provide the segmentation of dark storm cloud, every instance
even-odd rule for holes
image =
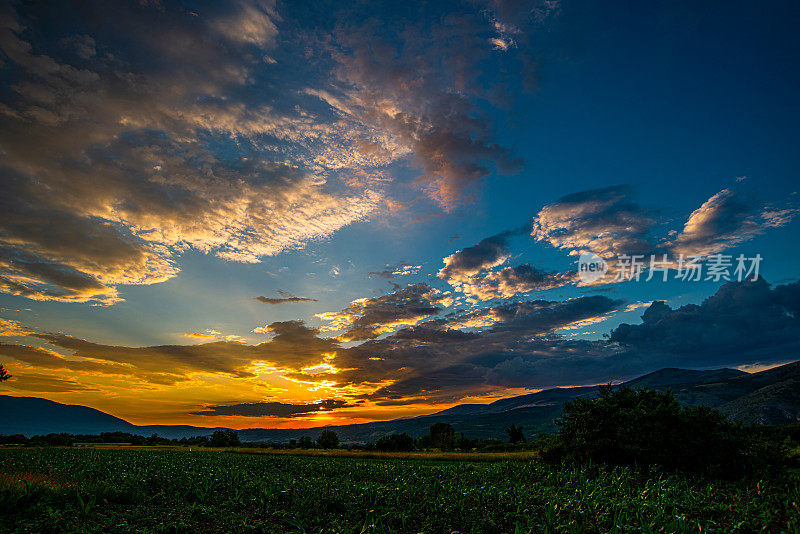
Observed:
[[[434,320],[418,325],[402,328],[392,335],[393,340],[401,342],[430,343],[438,344],[464,341],[478,338],[481,335],[477,332],[469,332],[460,330],[455,328],[447,329],[447,320],[438,321]]]
[[[730,282],[699,305],[687,305],[673,310],[661,302],[655,302],[644,312],[642,324],[622,324],[604,340],[581,340],[553,334],[555,330],[576,321],[600,319],[620,305],[603,296],[562,302],[533,301],[497,306],[462,317],[459,321],[487,318],[497,322],[468,338],[445,334],[449,332],[441,321],[429,327],[424,323],[414,328],[426,335],[416,336],[404,329],[384,340],[367,343],[351,349],[344,355],[348,364],[359,369],[338,377],[343,380],[377,382],[380,376],[396,377],[394,384],[379,388],[367,397],[379,402],[452,402],[470,395],[512,387],[536,388],[599,383],[630,378],[665,367],[716,367],[758,363],[768,365],[791,360],[800,348],[800,282],[771,288],[762,280],[755,282]],[[436,336],[429,330],[438,331],[445,335]]]
[[[305,297],[298,297],[285,292],[280,290],[278,290],[280,297],[277,298],[273,297],[265,297],[263,296],[255,297],[255,300],[266,304],[270,304],[274,305],[279,304],[294,302],[318,302],[318,300],[316,299]]]
[[[714,364],[741,361],[746,353],[753,362],[762,362],[761,358],[774,361],[778,358],[792,358],[800,346],[800,282],[771,288],[762,277],[755,281],[725,283],[716,293],[698,305],[688,304],[673,310],[663,302],[655,302],[644,313],[641,324],[635,325],[623,324],[611,333],[611,340],[634,351],[673,354],[678,360],[691,360],[701,355],[704,360]]]
[[[624,303],[620,300],[616,300],[600,295],[574,298],[563,302],[542,300],[524,301],[504,304],[489,308],[489,314],[497,320],[497,326],[493,327],[494,332],[520,331],[527,335],[534,333],[541,333],[566,326],[577,321],[598,317],[616,309]]]
[[[332,399],[326,399],[316,403],[306,404],[293,404],[277,402],[262,402],[209,406],[204,410],[189,413],[193,415],[218,416],[276,417],[296,417],[316,412],[333,410],[354,406],[342,400]]]
[[[600,319],[620,306],[621,302],[602,296],[576,298],[565,302],[539,300],[507,304],[423,323],[415,327],[405,328],[384,339],[369,342],[338,352],[336,365],[348,369],[337,374],[335,380],[350,384],[377,383],[389,376],[396,382],[378,389],[368,397],[374,400],[395,398],[405,395],[443,402],[496,388],[497,384],[486,379],[492,367],[484,362],[479,364],[471,361],[485,354],[500,354],[505,359],[524,354],[534,346],[538,349],[556,342],[561,337],[549,338],[550,333],[580,321]],[[484,329],[478,332],[459,330],[482,325]]]
[[[733,282],[726,284],[699,305],[685,305],[673,310],[662,302],[655,302],[643,313],[641,324],[623,324],[611,332],[608,341],[583,341],[560,338],[534,340],[526,350],[502,353],[488,352],[471,361],[489,369],[486,376],[489,383],[510,387],[544,387],[568,384],[588,384],[628,378],[666,367],[704,368],[756,364],[771,365],[793,359],[800,349],[800,325],[798,303],[800,284],[796,283],[770,288],[764,279],[753,282]]]

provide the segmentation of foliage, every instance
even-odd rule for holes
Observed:
[[[711,407],[682,407],[671,392],[626,387],[614,388],[602,387],[598,398],[581,398],[565,403],[562,416],[557,420],[559,443],[546,452],[556,457],[562,457],[580,462],[592,461],[616,465],[657,465],[699,474],[727,477],[735,477],[754,472],[770,464],[779,463],[780,450],[752,432],[726,420],[725,416]]]
[[[327,449],[336,448],[339,443],[339,437],[334,431],[330,430],[323,430],[318,437],[316,441],[317,445],[323,449]]]
[[[207,444],[210,447],[231,447],[241,445],[237,432],[230,430],[218,430],[213,432]]]
[[[311,437],[307,436],[302,436],[299,441],[299,444],[300,448],[308,449],[313,447],[314,443]]]
[[[412,437],[405,433],[401,433],[399,434],[392,434],[382,437],[376,442],[375,447],[378,450],[385,452],[400,452],[413,451],[415,448],[415,441]]]
[[[0,444],[14,444],[30,446],[72,446],[76,444],[120,444],[148,446],[178,444],[208,444],[208,437],[202,437],[178,440],[171,440],[154,435],[147,437],[119,431],[117,432],[105,432],[98,435],[87,435],[63,433],[52,433],[45,435],[35,435],[29,438],[21,434],[11,435],[0,435]]]
[[[512,424],[510,427],[506,428],[506,432],[509,436],[509,441],[512,443],[522,443],[527,442],[523,430],[523,426],[517,426]]]
[[[797,477],[775,476],[756,483],[716,481],[704,482],[678,474],[624,467],[552,465],[536,461],[504,461],[477,463],[451,461],[340,458],[202,451],[179,448],[158,450],[67,448],[0,448],[0,532],[348,532],[474,532],[797,532],[800,527],[800,487]]]
[[[6,381],[13,377],[12,376],[12,375],[7,372],[4,368],[2,364],[0,364],[0,382]]]
[[[430,427],[430,437],[432,446],[444,450],[453,450],[455,443],[455,433],[453,428],[449,423],[439,422]]]

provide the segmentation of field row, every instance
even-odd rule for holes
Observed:
[[[97,531],[102,532],[478,532],[800,532],[800,478],[786,474],[773,480],[730,482],[706,482],[654,471],[641,473],[629,468],[551,466],[537,461],[458,462],[427,459],[349,458],[177,450],[85,449],[0,449],[0,527],[4,531],[31,532]]]

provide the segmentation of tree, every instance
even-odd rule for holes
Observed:
[[[707,406],[683,407],[669,391],[603,386],[597,398],[578,398],[564,404],[563,414],[556,422],[559,428],[557,448],[560,456],[577,461],[591,461],[615,465],[626,464],[650,465],[657,464],[667,468],[714,476],[733,477],[765,467],[777,461],[776,451],[778,447],[771,447],[752,432],[728,421],[722,413]]]
[[[2,364],[0,364],[0,382],[6,381],[13,377],[12,376],[12,375],[7,372],[4,368]]]
[[[522,426],[516,426],[512,424],[510,427],[506,428],[506,432],[509,436],[509,441],[512,443],[522,443],[526,442]]]
[[[453,450],[455,438],[455,433],[453,428],[449,423],[439,422],[430,427],[430,433],[431,441],[433,446],[442,450]]]
[[[336,448],[339,443],[339,437],[334,431],[330,430],[323,430],[320,434],[317,439],[317,445],[324,449]]]
[[[414,439],[404,432],[400,434],[392,434],[381,437],[375,444],[376,449],[385,452],[413,451],[415,447]]]
[[[298,444],[300,448],[308,449],[312,447],[313,447],[313,441],[311,437],[307,436],[302,436],[299,440]]]
[[[237,446],[241,444],[237,432],[230,430],[218,430],[213,432],[209,440],[208,445],[211,447],[226,447]]]

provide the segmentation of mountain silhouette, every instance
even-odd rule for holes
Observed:
[[[299,429],[280,429],[262,428],[238,430],[240,438],[244,441],[282,442],[308,435],[314,437],[324,429],[335,430],[343,442],[370,442],[390,433],[405,432],[413,436],[424,435],[435,422],[447,422],[470,438],[505,438],[504,429],[513,424],[522,425],[527,436],[556,430],[554,420],[561,412],[563,402],[582,396],[596,395],[600,386],[582,386],[550,389],[500,400],[487,404],[462,404],[428,415],[358,424]],[[672,391],[681,402],[688,405],[707,405],[717,408],[734,420],[755,424],[786,424],[800,421],[800,360],[756,373],[748,373],[734,369],[692,370],[673,368],[662,369],[623,383],[632,387],[647,387]],[[23,434],[27,436],[50,433],[95,434],[102,432],[122,431],[147,436],[154,434],[171,439],[210,434],[221,427],[210,428],[185,425],[153,425],[139,426],[90,407],[63,404],[39,398],[0,395],[0,409],[6,416],[0,424],[0,434]]]

